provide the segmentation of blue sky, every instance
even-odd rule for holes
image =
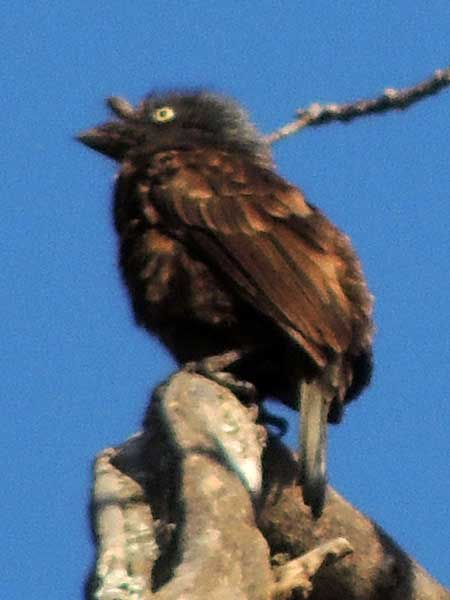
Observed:
[[[2,91],[0,95],[2,198],[1,244],[3,265],[0,281],[3,332],[2,417],[3,491],[0,497],[3,555],[0,580],[7,598],[67,598],[78,598],[93,555],[87,520],[91,460],[100,449],[120,442],[137,430],[151,389],[175,367],[163,348],[134,326],[126,295],[118,277],[110,209],[114,164],[75,143],[73,134],[106,118],[103,97],[120,93],[135,103],[150,90],[186,86],[203,86],[228,93],[245,105],[262,131],[269,132],[291,118],[296,108],[314,102],[340,102],[377,94],[385,87],[410,85],[449,63],[450,11],[448,0],[377,2],[280,2],[150,1],[90,3],[53,2],[7,3],[2,9]],[[406,111],[310,130],[276,145],[275,156],[281,173],[296,184],[354,240],[376,299],[376,369],[372,387],[348,410],[344,424],[330,432],[329,467],[331,483],[365,513],[371,516],[440,581],[450,585],[448,557],[450,476],[449,349],[449,165],[450,91],[446,91]],[[295,415],[288,443],[296,445]]]

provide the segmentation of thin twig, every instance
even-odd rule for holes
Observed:
[[[390,110],[402,110],[428,96],[433,95],[450,85],[450,68],[436,70],[432,77],[412,87],[401,89],[387,88],[379,98],[359,100],[351,103],[321,105],[317,103],[312,104],[309,108],[297,110],[297,119],[285,125],[265,137],[267,143],[273,143],[283,138],[293,134],[308,126],[316,126],[335,121],[349,121],[358,117]]]
[[[347,539],[339,537],[322,544],[298,558],[292,560],[280,567],[276,567],[274,570],[276,581],[272,587],[272,598],[286,597],[286,593],[295,589],[302,593],[303,598],[307,598],[313,590],[313,586],[311,582],[312,577],[325,565],[330,565],[338,561],[352,553],[353,549]]]

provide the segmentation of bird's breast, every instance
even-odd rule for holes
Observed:
[[[151,330],[158,330],[160,324],[169,320],[181,320],[198,321],[205,324],[216,325],[231,325],[235,320],[235,299],[226,289],[221,281],[204,262],[193,256],[183,243],[156,227],[147,227],[140,225],[132,235],[128,232],[121,238],[120,259],[123,275],[131,293],[137,320]]]

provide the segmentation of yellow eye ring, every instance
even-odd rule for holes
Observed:
[[[160,123],[171,121],[175,118],[175,111],[169,106],[165,106],[156,109],[153,111],[152,116],[153,121]]]

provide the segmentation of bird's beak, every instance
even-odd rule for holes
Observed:
[[[126,137],[124,136],[123,125],[119,122],[113,121],[82,132],[76,136],[76,139],[88,147],[109,157],[115,160],[120,160],[129,146],[125,141]]]
[[[119,97],[111,97],[106,100],[107,106],[114,116],[119,117],[119,120],[111,121],[80,133],[75,138],[88,147],[109,157],[115,160],[121,160],[126,152],[134,142],[133,132],[134,128],[129,126],[134,121],[140,110],[134,108],[127,100]]]
[[[92,149],[109,156],[110,154],[111,136],[105,126],[98,126],[84,131],[76,135],[76,139],[85,145]]]
[[[87,146],[91,148],[96,149],[100,144],[101,135],[98,128],[94,128],[87,130],[80,133],[75,136],[77,140],[81,142]]]

